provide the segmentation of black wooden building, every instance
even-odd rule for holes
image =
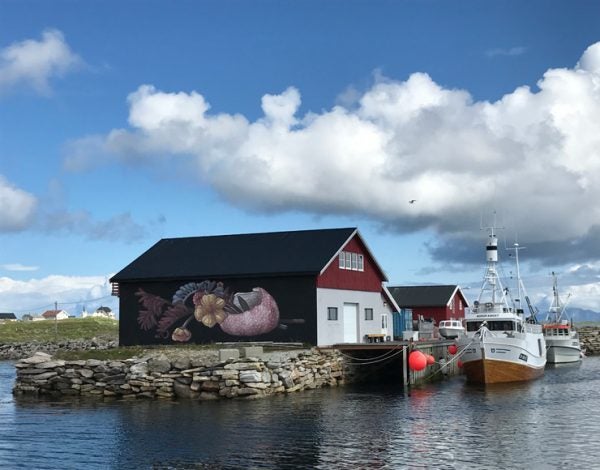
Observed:
[[[355,228],[334,229],[163,239],[111,278],[114,293],[119,294],[120,344],[125,345],[170,343],[174,341],[201,343],[229,341],[291,341],[317,344],[317,291],[319,278],[329,267],[338,269],[338,255],[345,245],[365,247],[363,272],[349,270],[341,271],[342,275],[359,279],[374,278],[380,289],[383,273],[371,256]]]

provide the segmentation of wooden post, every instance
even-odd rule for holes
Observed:
[[[413,345],[413,339],[411,338],[408,345],[405,364],[406,366],[406,380],[407,384],[406,387],[407,391],[407,395],[410,396],[411,392],[411,385],[409,361],[410,354],[413,350],[414,346]]]

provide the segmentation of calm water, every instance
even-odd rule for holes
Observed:
[[[543,379],[530,383],[498,387],[479,388],[467,386],[461,376],[414,391],[407,397],[396,387],[383,387],[326,389],[261,400],[216,402],[114,401],[110,402],[14,400],[11,393],[15,370],[10,362],[0,362],[0,469],[166,468],[203,469],[238,468],[446,468],[450,469],[497,468],[598,468],[600,453],[600,357],[590,357],[580,365],[548,369]]]

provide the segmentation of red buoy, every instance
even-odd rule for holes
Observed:
[[[408,359],[410,369],[414,371],[420,371],[426,368],[427,363],[427,359],[425,355],[420,351],[412,351],[409,356],[409,361]]]
[[[456,345],[452,344],[453,345],[448,346],[448,350],[449,354],[453,355],[457,353],[458,349]]]
[[[427,363],[427,365],[431,365],[435,363],[435,358],[431,355],[426,355]]]

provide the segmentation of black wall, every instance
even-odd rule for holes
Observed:
[[[293,276],[293,277],[234,279],[209,279],[213,281],[220,281],[232,292],[248,292],[257,287],[261,287],[271,295],[278,305],[281,325],[268,333],[252,337],[232,336],[222,331],[218,324],[210,329],[193,318],[187,325],[187,329],[191,332],[192,336],[188,343],[201,343],[247,341],[299,342],[317,344],[316,307],[316,278],[312,276]],[[146,331],[141,328],[138,319],[140,311],[145,309],[135,294],[140,288],[147,293],[171,302],[176,291],[182,286],[190,282],[203,282],[205,278],[192,281],[188,280],[129,282],[119,282],[120,299],[119,326],[120,344],[124,346],[130,345],[175,344],[170,335],[158,335],[155,328]],[[185,317],[174,324],[173,328],[184,324]]]

